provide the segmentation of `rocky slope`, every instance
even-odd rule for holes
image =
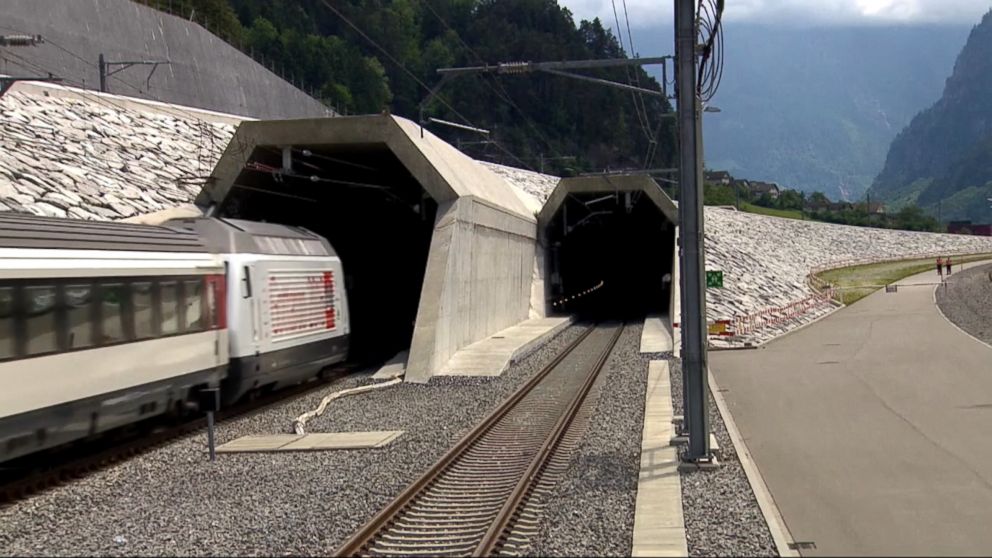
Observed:
[[[873,196],[894,206],[917,203],[943,219],[970,219],[977,222],[989,222],[992,217],[986,198],[992,197],[992,75],[992,11],[989,11],[972,31],[954,66],[953,74],[947,80],[943,95],[934,105],[917,115],[892,143],[884,167],[871,188]]]

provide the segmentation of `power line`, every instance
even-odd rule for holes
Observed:
[[[398,60],[383,47],[370,37],[340,11],[326,0],[321,0],[321,3],[333,12],[358,34],[390,60],[396,66],[400,69],[418,84],[429,93],[433,90],[428,86],[401,62]],[[467,125],[472,127],[479,128],[476,125],[458,111],[439,94],[433,95],[449,110],[463,121]],[[518,157],[494,140],[494,145],[529,170],[536,172],[534,169],[525,163]]]
[[[632,91],[631,96],[640,127],[646,138],[650,140],[650,137],[644,117],[640,110],[636,94]],[[615,0],[611,0],[615,20],[617,36],[621,49],[621,55],[625,49],[622,36],[623,37],[620,24]],[[629,66],[625,70],[628,85],[633,85]]]
[[[627,32],[628,40],[630,47],[630,56],[636,58],[637,56],[633,41],[626,1],[624,0],[622,2]],[[635,100],[635,104],[639,101],[640,104],[639,109],[643,112],[644,124],[649,125],[650,121],[646,104],[643,94],[637,93],[638,100]],[[637,68],[633,68],[632,71],[634,79],[634,84],[639,87],[641,86],[640,79],[640,75]],[[654,141],[654,136],[649,136],[649,141]]]
[[[492,84],[483,78],[483,82],[487,84],[496,95],[513,107],[523,118],[528,127],[551,149],[553,155],[560,158],[561,154],[555,148],[554,144],[537,128],[533,121],[513,100],[500,81],[492,75],[488,75]],[[481,63],[485,65],[486,61],[473,48],[464,41],[460,35],[435,9],[430,0],[421,0],[422,3],[447,30],[451,31],[459,43]]]

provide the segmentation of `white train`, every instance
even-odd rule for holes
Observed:
[[[167,413],[184,414],[195,407],[200,389],[220,386],[224,401],[231,402],[251,393],[309,379],[330,364],[346,359],[350,331],[342,264],[326,240],[303,228],[229,220],[200,218],[171,221],[161,227],[46,218],[6,213],[0,215],[0,379],[0,463]]]

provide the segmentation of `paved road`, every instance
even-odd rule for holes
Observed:
[[[712,352],[710,364],[738,425],[795,540],[816,542],[816,549],[801,552],[805,555],[992,555],[992,349],[946,323],[933,304],[933,286],[901,287],[898,293],[877,292],[815,324],[754,351]],[[903,283],[937,281],[935,272],[909,277]]]

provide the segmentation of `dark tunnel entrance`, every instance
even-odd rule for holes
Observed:
[[[382,361],[410,347],[437,209],[437,204],[385,144],[337,146],[293,146],[290,152],[290,171],[285,171],[283,150],[276,147],[257,147],[220,209],[220,215],[305,227],[327,238],[340,256],[344,269],[351,326],[350,360],[370,364]]]
[[[667,313],[669,307],[675,226],[643,191],[618,192],[573,193],[568,195],[546,228],[548,255],[549,285],[549,311],[555,314],[576,314],[579,318],[593,320],[614,319],[635,320],[650,315]]]

